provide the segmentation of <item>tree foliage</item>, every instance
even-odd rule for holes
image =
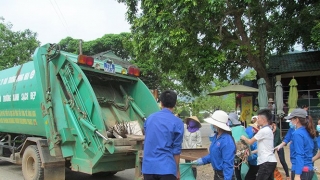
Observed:
[[[228,112],[232,112],[236,111],[235,106],[236,106],[235,97],[234,93],[229,94],[224,96],[200,96],[197,98],[195,100],[191,105],[191,107],[193,114],[197,116],[201,119],[205,118],[206,114],[211,113],[218,109]]]
[[[83,54],[90,55],[92,55],[111,50],[112,51],[117,55],[122,58],[126,60],[132,59],[131,58],[131,54],[130,50],[133,49],[132,46],[132,40],[131,33],[122,33],[118,34],[105,34],[103,37],[90,41],[83,42],[82,47]],[[71,52],[72,53],[79,54],[79,44],[80,40],[78,39],[74,39],[71,37],[66,37],[59,42],[63,51]]]
[[[199,94],[213,79],[218,78],[222,80],[237,78],[244,68],[251,67],[255,69],[259,77],[265,78],[269,91],[271,86],[266,72],[269,54],[275,51],[279,53],[287,52],[297,43],[301,43],[305,49],[316,47],[315,41],[311,38],[311,29],[317,24],[314,20],[319,19],[319,1],[313,0],[281,0],[277,1],[261,0],[254,1],[248,0],[186,0],[182,1],[170,0],[155,1],[151,0],[117,0],[127,5],[128,9],[127,14],[128,21],[132,24],[132,29],[136,59],[149,72],[159,71],[160,75],[168,75],[190,90],[194,94]]]
[[[22,64],[30,60],[35,50],[40,44],[40,42],[36,39],[37,34],[28,29],[27,29],[23,31],[18,31],[16,32],[12,31],[12,26],[14,26],[10,23],[6,23],[3,18],[0,17],[0,70],[7,68],[12,67],[19,64]]]
[[[318,48],[320,48],[320,22],[318,22],[318,24],[312,28],[312,40],[314,40],[317,44]]]
[[[229,81],[222,81],[214,80],[214,81],[210,86],[206,87],[206,90],[200,95],[196,97],[192,97],[191,99],[186,98],[186,96],[184,95],[179,94],[180,98],[175,108],[175,113],[180,113],[184,110],[193,112],[192,113],[192,115],[195,115],[202,120],[204,118],[209,114],[207,113],[212,113],[217,109],[223,110],[227,112],[235,111],[236,104],[235,99],[235,95],[234,93],[223,96],[207,96],[208,92],[212,92],[221,88],[229,85]]]

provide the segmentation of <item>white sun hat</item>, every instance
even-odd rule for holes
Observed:
[[[230,127],[227,125],[228,121],[228,114],[225,112],[221,110],[219,110],[215,111],[210,117],[204,119],[205,122],[209,123],[218,127],[226,131],[231,131]]]

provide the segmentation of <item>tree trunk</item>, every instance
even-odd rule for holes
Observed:
[[[251,55],[248,55],[248,60],[249,58],[250,63],[254,69],[255,69],[257,73],[260,78],[264,78],[266,82],[267,93],[268,92],[274,92],[273,88],[272,87],[271,82],[268,76],[266,68],[264,62],[261,62],[258,58]]]

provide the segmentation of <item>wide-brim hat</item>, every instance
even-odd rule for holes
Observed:
[[[228,114],[225,112],[221,110],[217,110],[209,117],[204,119],[204,121],[208,123],[216,126],[226,131],[231,131],[231,128],[227,125],[228,121]]]
[[[195,116],[192,116],[190,117],[185,118],[185,123],[188,124],[189,124],[189,121],[192,120],[196,121],[198,124],[200,129],[202,125],[201,124],[200,120]]]
[[[269,97],[268,102],[274,102],[272,98],[270,98]]]

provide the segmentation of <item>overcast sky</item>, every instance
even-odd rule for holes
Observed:
[[[76,39],[83,39],[84,41],[93,40],[101,37],[105,34],[113,33],[118,34],[122,32],[130,32],[130,27],[125,18],[126,8],[124,4],[120,4],[115,0],[0,0],[0,17],[2,16],[5,20],[5,22],[12,22],[14,31],[29,29],[38,34],[37,38],[42,44],[51,43],[58,43],[60,40],[69,36]]]

